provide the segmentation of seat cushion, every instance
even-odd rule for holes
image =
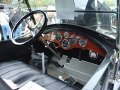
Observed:
[[[58,79],[52,77],[48,75],[44,74],[40,71],[29,65],[23,62],[19,61],[15,60],[17,61],[9,61],[1,63],[0,64],[0,77],[4,79],[9,79],[11,80],[20,87],[21,87],[27,83],[27,82],[32,81],[47,89],[48,90],[78,90],[78,89],[72,86],[71,86],[64,82]]]

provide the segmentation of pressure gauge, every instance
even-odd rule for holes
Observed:
[[[68,38],[69,37],[69,33],[68,32],[64,32],[64,38]]]
[[[57,41],[61,41],[62,39],[62,35],[60,33],[56,33],[56,39]]]
[[[71,35],[69,39],[70,40],[70,44],[71,44],[75,45],[77,42],[77,38],[73,35]]]
[[[70,44],[68,40],[66,39],[65,38],[62,42],[62,46],[65,50],[66,49],[70,47]]]
[[[87,41],[85,39],[81,38],[79,40],[79,44],[81,47],[85,47],[87,45]]]

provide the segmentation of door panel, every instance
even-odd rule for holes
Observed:
[[[14,45],[11,40],[6,40],[8,41],[1,41],[0,44],[0,62],[7,60],[20,59],[22,58],[27,59],[29,58],[31,53],[30,52],[29,46],[21,45],[23,46]]]

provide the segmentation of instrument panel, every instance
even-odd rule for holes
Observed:
[[[60,31],[56,31],[54,32],[50,32],[44,35],[44,38],[48,41],[53,42],[59,45],[59,47],[65,50],[70,50],[74,48],[79,48],[83,50],[85,49],[94,51],[95,52],[96,52],[102,56],[105,56],[105,52],[97,45],[91,40],[82,35],[78,34],[74,33],[76,32],[70,32]]]

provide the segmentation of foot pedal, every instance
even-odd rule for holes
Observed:
[[[74,83],[74,86],[80,88],[80,90],[82,89],[84,85],[78,82]]]
[[[73,85],[74,84],[78,81],[77,80],[71,76],[70,76],[63,81],[67,82],[69,84]]]

